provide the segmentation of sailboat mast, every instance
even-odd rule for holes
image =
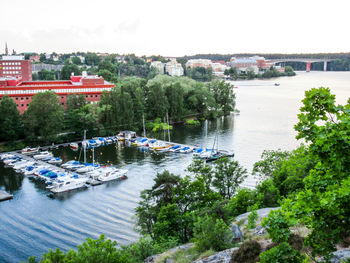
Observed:
[[[82,148],[84,148],[84,163],[86,163],[86,146]],[[84,130],[84,141],[86,144],[86,130]]]
[[[143,115],[143,136],[146,137],[146,133],[145,126],[144,113]]]
[[[169,125],[168,112],[167,115],[167,119],[168,133],[168,140],[170,144],[170,136]]]

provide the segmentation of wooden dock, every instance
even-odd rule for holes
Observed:
[[[10,194],[4,191],[1,191],[0,189],[0,202],[3,201],[9,200],[13,198],[13,195]]]

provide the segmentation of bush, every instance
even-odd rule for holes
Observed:
[[[258,215],[255,207],[248,216],[248,222],[246,228],[248,229],[252,229],[256,228],[256,222],[258,218]]]
[[[262,224],[263,227],[265,227],[271,238],[273,242],[287,242],[289,238],[290,234],[290,230],[289,227],[293,225],[290,221],[282,211],[281,209],[277,210],[273,210],[270,212],[268,217],[263,219]]]
[[[249,240],[251,241],[244,242],[237,251],[234,252],[232,256],[231,263],[251,263],[258,262],[259,260],[259,255],[261,251],[261,246],[258,242],[254,240]]]
[[[186,123],[188,125],[192,125],[196,126],[200,125],[200,122],[197,120],[196,120],[190,119],[192,120],[187,120]]]
[[[197,222],[195,222],[194,227],[194,238],[193,238],[195,245],[196,249],[200,252],[206,251],[207,250],[212,249],[216,251],[220,251],[229,248],[231,245],[230,240],[232,236],[229,226],[226,225],[222,219],[216,219],[206,216],[202,218],[197,218]]]
[[[288,242],[291,246],[293,249],[298,250],[302,250],[302,249],[304,245],[304,238],[296,234],[292,233],[291,233],[289,237]]]
[[[308,262],[306,258],[306,256],[301,254],[300,251],[294,250],[288,243],[284,242],[276,246],[260,254],[260,263],[300,263],[304,262],[304,263]]]

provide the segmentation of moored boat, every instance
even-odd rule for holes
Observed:
[[[38,152],[40,147],[33,148],[27,147],[21,150],[22,155],[23,154],[31,154],[36,153]]]
[[[69,144],[70,148],[74,149],[78,149],[79,147],[80,146],[76,143],[71,143]]]
[[[53,155],[52,153],[47,151],[44,151],[38,154],[33,156],[34,159],[39,159],[39,160],[43,159],[47,157],[52,157]]]

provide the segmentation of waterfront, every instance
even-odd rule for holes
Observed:
[[[14,194],[14,199],[0,204],[0,261],[17,262],[31,255],[39,256],[50,248],[59,247],[66,250],[79,244],[88,236],[95,238],[102,233],[122,244],[126,244],[138,238],[133,229],[132,215],[141,191],[152,186],[156,172],[168,169],[173,173],[183,174],[191,159],[190,155],[158,155],[144,152],[132,147],[125,147],[116,148],[112,145],[107,147],[99,148],[96,152],[96,159],[102,162],[111,162],[129,169],[129,179],[121,182],[113,182],[82,191],[65,194],[52,200],[46,196],[48,192],[41,185],[14,173],[11,169],[5,169],[0,164],[0,187]],[[234,150],[236,159],[250,171],[264,149],[281,149],[291,150],[299,144],[295,139],[295,133],[293,129],[305,90],[313,87],[330,86],[333,93],[337,94],[337,102],[344,104],[349,96],[350,73],[338,72],[315,72],[307,73],[301,72],[295,77],[270,80],[236,81],[237,104],[240,114],[219,120],[219,148],[229,150]],[[172,134],[172,141],[181,143],[200,144],[202,127],[176,127]],[[60,156],[66,161],[79,155],[79,152],[74,152],[69,149],[57,149],[54,154]],[[212,142],[216,128],[216,121],[209,123],[208,141]],[[245,182],[245,186],[254,187],[255,179],[251,177]],[[273,86],[276,81],[280,86]]]

